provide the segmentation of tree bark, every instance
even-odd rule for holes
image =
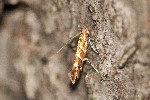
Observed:
[[[88,100],[150,100],[150,20],[150,0],[35,0],[0,0],[0,14],[1,18],[0,31],[0,70],[1,68],[0,77],[0,100]],[[67,42],[74,36],[81,31],[80,28],[88,28],[92,45],[88,47],[87,55],[86,56],[99,71],[100,73],[96,72],[88,63],[85,62],[81,77],[74,86],[68,78],[68,73],[71,69],[75,55],[76,41],[78,38],[74,39],[72,43]],[[66,43],[70,44],[66,46],[58,53],[57,52],[60,48],[66,44]],[[70,46],[74,46],[75,48],[71,48]]]

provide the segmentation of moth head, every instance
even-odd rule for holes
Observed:
[[[87,35],[88,37],[89,33],[89,30],[87,28],[83,28],[85,29],[82,29],[82,33]]]

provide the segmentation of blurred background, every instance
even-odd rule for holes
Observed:
[[[150,0],[81,0],[75,0],[0,0],[0,100],[150,100],[150,5]],[[100,72],[100,74],[94,71],[90,65],[85,63],[81,77],[75,85],[71,83],[68,77],[68,73],[71,69],[75,54],[77,39],[70,43],[68,41],[78,33],[79,33],[81,28],[88,28],[90,32],[90,37],[94,48],[100,54],[96,54],[90,47],[88,48],[87,57]],[[57,51],[66,44],[68,42],[69,46],[65,46],[58,54]]]

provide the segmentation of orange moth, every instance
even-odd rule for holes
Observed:
[[[84,28],[84,30],[83,28],[79,38],[76,52],[73,66],[71,70],[68,74],[69,77],[72,83],[73,83],[74,85],[77,80],[78,79],[79,79],[83,66],[83,62],[84,64],[86,54],[89,41],[89,32],[87,28]]]
[[[68,74],[69,77],[72,83],[75,84],[76,82],[80,77],[81,72],[83,68],[83,65],[84,61],[88,61],[88,62],[94,69],[97,73],[101,73],[97,70],[98,69],[93,66],[95,65],[91,65],[93,64],[86,58],[85,58],[87,50],[88,44],[90,44],[92,49],[98,54],[99,54],[92,46],[91,42],[90,41],[89,32],[87,28],[83,28],[79,38],[76,52],[73,66],[71,70]],[[57,52],[57,53],[61,51],[62,50],[64,46]],[[65,47],[67,45],[66,43]]]

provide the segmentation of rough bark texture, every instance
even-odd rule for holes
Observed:
[[[1,20],[0,29],[0,100],[88,100],[150,100],[150,26],[150,0],[0,0],[0,16]],[[75,53],[72,48],[68,47],[63,48],[63,50],[57,54],[57,51],[74,36],[80,31],[80,28],[88,28],[90,32],[90,36],[93,46],[88,48],[87,57],[100,72],[98,73],[89,65],[85,63],[82,75],[79,81],[74,86],[70,81],[68,77],[68,73],[71,69]],[[69,45],[77,46],[75,41]],[[94,52],[95,49],[98,53],[98,54]]]

